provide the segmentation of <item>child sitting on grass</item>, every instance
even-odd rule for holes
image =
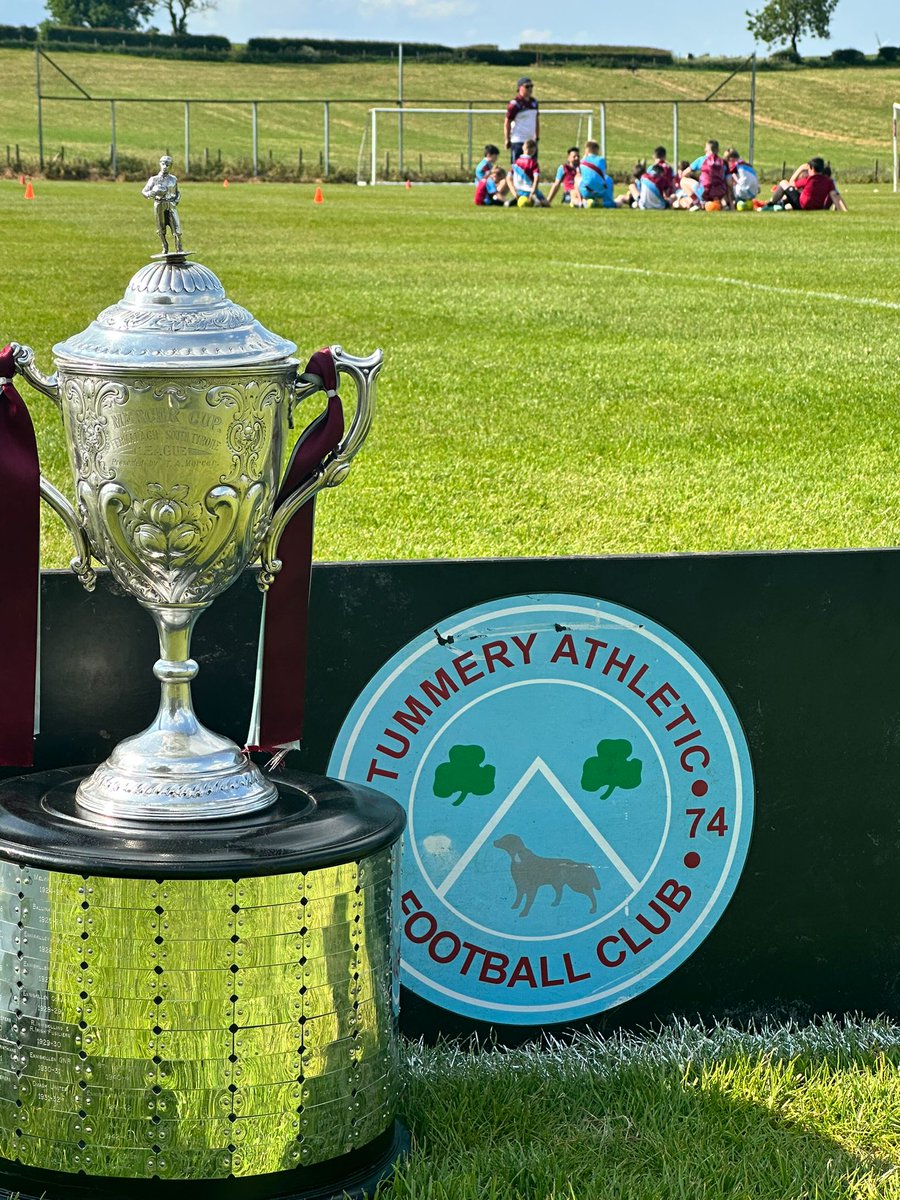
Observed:
[[[475,182],[476,184],[485,179],[489,178],[499,156],[499,150],[497,146],[489,143],[484,146],[484,156],[477,165],[475,169]]]
[[[699,208],[712,201],[719,201],[722,207],[728,207],[728,196],[726,180],[726,167],[723,159],[719,157],[719,142],[715,139],[708,139],[705,148],[705,154],[695,159],[681,174],[680,187],[689,197],[689,206]]]
[[[578,147],[570,147],[567,153],[566,160],[559,167],[547,198],[548,205],[552,204],[554,197],[562,187],[562,203],[578,207],[581,203],[581,197],[575,186],[580,163],[580,153]]]
[[[647,168],[647,164],[643,161],[638,161],[632,169],[632,178],[626,191],[615,197],[615,207],[637,207],[640,196],[640,181]]]
[[[523,146],[523,154],[517,158],[512,168],[513,179],[512,184],[516,194],[521,199],[529,200],[535,205],[541,207],[549,206],[546,198],[539,189],[538,185],[540,178],[540,168],[536,157],[537,145],[533,139],[528,139]]]
[[[669,207],[675,188],[673,170],[666,160],[666,147],[660,146],[654,149],[654,161],[641,177],[639,191],[638,208],[648,210],[664,209]]]
[[[476,186],[474,202],[476,206],[504,205],[509,206],[513,203],[513,193],[505,169],[501,166],[495,164],[489,176],[480,180]]]
[[[577,186],[581,196],[586,205],[590,202],[590,206],[615,207],[613,196],[613,181],[611,176],[607,174],[605,159],[600,156],[600,147],[596,141],[588,140],[585,145],[585,151],[581,158]]]
[[[789,180],[784,180],[774,189],[771,200],[758,211],[786,209],[806,211],[817,211],[831,208],[835,211],[847,212],[847,207],[835,185],[829,169],[821,157],[814,157],[796,169]]]
[[[728,189],[730,202],[734,205],[742,201],[747,205],[752,205],[759,192],[759,182],[758,177],[753,167],[743,159],[737,149],[729,146],[725,154],[725,161],[728,173],[726,182]]]

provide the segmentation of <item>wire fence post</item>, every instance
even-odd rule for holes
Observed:
[[[679,107],[678,102],[673,102],[673,140],[672,163],[677,166],[679,159]]]
[[[327,179],[330,172],[330,103],[326,100],[324,103],[324,112],[323,116],[324,130],[324,154],[323,175]]]
[[[258,102],[254,100],[252,102],[252,164],[254,177],[258,175]]]
[[[111,99],[110,104],[111,136],[111,171],[114,178],[117,174],[117,143],[116,120],[116,101]]]
[[[373,109],[371,113],[371,121],[372,125],[371,134],[371,183],[374,187],[377,177],[377,112]]]
[[[404,143],[403,136],[404,132],[403,125],[403,45],[401,41],[398,45],[398,153],[399,175],[403,175]]]
[[[185,174],[190,174],[190,102],[185,99],[184,106],[184,142],[185,164]]]
[[[754,151],[755,143],[755,117],[756,95],[756,55],[754,51],[751,61],[750,113],[749,118],[748,159],[752,165],[755,160],[755,155]]]
[[[470,174],[473,169],[473,122],[472,101],[469,101],[468,122],[468,167]]]
[[[39,166],[42,171],[44,167],[44,150],[43,131],[42,108],[42,96],[40,66],[40,59],[41,53],[40,48],[36,45],[36,87],[38,127]]]
[[[605,160],[606,154],[606,104],[601,102],[600,107],[600,135],[601,155]]]

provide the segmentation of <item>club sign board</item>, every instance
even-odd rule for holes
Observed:
[[[747,852],[753,816],[753,789],[749,754],[740,722],[722,686],[694,652],[669,631],[632,610],[584,595],[521,595],[469,608],[405,645],[368,683],[340,728],[328,773],[376,787],[397,799],[408,812],[400,890],[401,981],[416,994],[459,1015],[502,1024],[539,1025],[576,1021],[622,1003],[654,986],[689,957],[721,916],[737,884]]]

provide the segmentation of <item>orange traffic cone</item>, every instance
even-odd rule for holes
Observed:
[[[35,200],[35,195],[33,186],[30,180],[29,180],[26,187],[24,195],[24,199],[29,200]]]
[[[405,185],[406,189],[411,189],[412,187],[412,183],[410,179],[406,179]]]
[[[323,193],[321,187],[317,187],[314,195],[313,202],[316,204],[320,204],[324,203],[324,198]]]
[[[229,185],[229,181],[226,177],[223,181],[223,187],[228,189]]]
[[[25,186],[25,179],[24,174],[20,174],[19,178],[19,182],[20,186]]]

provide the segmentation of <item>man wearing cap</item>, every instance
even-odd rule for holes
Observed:
[[[538,103],[533,94],[533,82],[528,76],[518,79],[517,94],[508,105],[504,123],[504,139],[506,147],[510,149],[513,164],[522,155],[524,143],[530,140],[539,143],[539,124]]]

